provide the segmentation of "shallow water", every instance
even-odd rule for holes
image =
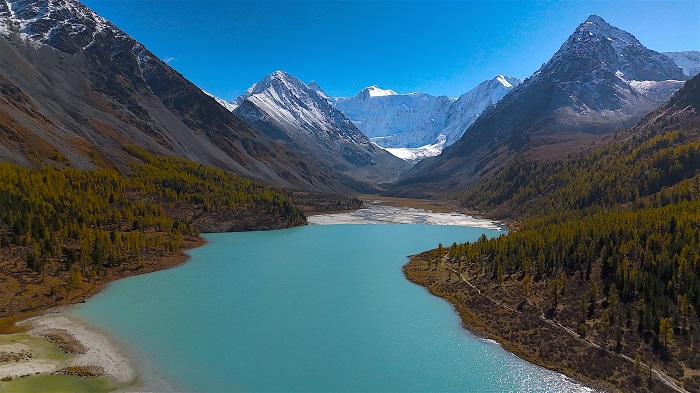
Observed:
[[[329,225],[265,232],[207,234],[208,245],[192,251],[190,262],[176,269],[120,280],[72,312],[127,342],[142,372],[140,379],[155,390],[164,380],[185,391],[500,391],[554,392],[584,390],[561,375],[530,364],[509,354],[496,344],[478,339],[461,328],[460,320],[450,304],[406,280],[401,271],[407,255],[445,244],[499,234],[496,230],[451,226],[411,225]]]

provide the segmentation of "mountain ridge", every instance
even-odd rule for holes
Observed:
[[[414,189],[431,189],[430,194],[445,194],[463,189],[477,183],[498,167],[518,155],[527,154],[533,159],[548,159],[600,141],[608,133],[626,128],[663,103],[682,84],[686,77],[670,58],[645,48],[630,34],[608,25],[602,18],[592,15],[572,33],[547,63],[493,106],[487,108],[456,143],[444,150],[440,156],[422,161],[400,179],[394,189],[395,193],[427,196]],[[642,94],[639,85],[636,90],[630,81],[638,81],[650,77],[648,94]],[[619,37],[609,37],[616,32],[622,32]],[[678,82],[667,82],[679,77]]]
[[[0,158],[26,166],[59,163],[85,169],[101,166],[125,167],[132,158],[126,146],[138,145],[155,154],[180,156],[204,164],[210,164],[256,180],[296,189],[318,190],[312,180],[330,175],[309,158],[298,155],[283,145],[251,128],[121,30],[75,0],[2,0],[0,6],[0,70],[5,88],[22,92],[0,99],[0,115],[13,120],[5,126],[6,136],[0,140]]]

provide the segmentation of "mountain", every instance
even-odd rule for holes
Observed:
[[[661,52],[665,55],[673,60],[676,65],[682,69],[685,75],[692,78],[700,73],[700,51],[685,51],[681,52]]]
[[[450,146],[455,142],[460,139],[465,131],[486,108],[496,103],[515,87],[523,81],[515,77],[499,75],[491,80],[484,81],[466,93],[460,96],[456,102],[449,109],[446,121],[446,127],[440,132],[447,137],[446,146]]]
[[[700,385],[694,375],[700,367],[700,354],[695,346],[699,339],[700,308],[700,278],[687,260],[697,261],[700,250],[698,219],[700,211],[700,74],[686,83],[667,104],[645,116],[638,124],[607,139],[605,144],[545,162],[515,160],[500,169],[485,182],[459,197],[463,206],[519,221],[518,230],[497,238],[452,247],[435,269],[426,269],[440,249],[425,252],[404,269],[408,278],[426,286],[430,291],[455,303],[467,318],[496,339],[520,351],[518,355],[542,363],[560,365],[562,371],[585,375],[591,386],[610,386],[620,392],[699,392]],[[635,358],[641,351],[653,366],[656,376],[652,383],[640,383],[638,365],[619,357]],[[446,285],[455,270],[469,272],[470,286]],[[538,288],[562,289],[556,297],[522,289],[535,281]],[[614,355],[591,363],[604,347]],[[486,297],[501,299],[506,305],[477,300]],[[583,337],[572,341],[571,331],[576,331]],[[477,299],[469,302],[457,301],[464,298]],[[548,322],[539,319],[544,311]],[[551,352],[552,346],[565,350]],[[595,288],[603,288],[598,297]]]
[[[487,107],[497,102],[515,86],[522,82],[518,78],[500,75],[494,79],[485,81],[461,96],[449,106],[444,113],[437,113],[428,123],[433,127],[427,127],[420,125],[410,131],[381,137],[371,138],[374,142],[385,148],[393,154],[405,159],[415,162],[427,157],[431,157],[439,155],[445,147],[449,146],[461,138],[466,130]]]
[[[605,135],[632,125],[647,113],[663,104],[673,92],[679,89],[686,78],[681,69],[668,57],[645,47],[632,35],[610,25],[598,16],[592,15],[579,26],[547,63],[508,94],[494,106],[488,108],[469,128],[461,139],[436,158],[422,161],[397,182],[396,192],[414,193],[414,189],[430,190],[430,193],[451,193],[477,183],[487,175],[517,155],[526,156],[536,160],[547,159],[575,151],[601,140]]]
[[[339,172],[339,181],[349,188],[358,191],[374,191],[377,184],[395,180],[400,172],[409,167],[405,162],[376,146],[345,116],[318,93],[298,79],[282,71],[276,71],[252,86],[242,95],[235,100],[236,107],[233,113],[243,119],[254,128],[259,130],[268,136],[284,143],[292,149],[312,157],[330,171]]]
[[[418,129],[427,130],[426,135],[433,136],[436,130],[442,127],[442,122],[449,107],[456,99],[445,96],[434,96],[423,93],[398,94],[392,90],[384,90],[376,86],[370,86],[362,90],[353,97],[330,98],[330,102],[345,115],[366,135],[371,138],[404,133]],[[424,145],[421,140],[411,141],[411,148]]]
[[[486,107],[495,103],[521,81],[515,77],[500,76],[486,81],[456,99],[445,96],[434,96],[424,93],[398,94],[391,90],[384,90],[374,86],[367,87],[351,98],[328,98],[329,102],[342,112],[375,143],[397,156],[410,161],[416,161],[426,157],[436,156],[446,147],[458,140],[466,130]]]
[[[156,154],[182,157],[204,164],[209,164],[264,182],[303,190],[330,191],[317,178],[332,178],[333,174],[322,168],[311,158],[299,154],[247,125],[121,30],[76,0],[2,0],[0,4],[0,124],[0,160],[31,166],[60,164],[85,169],[99,166],[124,167],[135,158],[128,151],[134,145]]]

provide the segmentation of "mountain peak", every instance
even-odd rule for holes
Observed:
[[[631,34],[625,31],[613,26],[608,23],[600,16],[593,14],[587,18],[585,22],[581,23],[573,34],[566,42],[564,46],[568,45],[583,44],[587,45],[591,43],[602,41],[609,41],[616,53],[620,54],[625,48],[632,47],[643,47],[641,43]]]
[[[517,78],[510,76],[499,75],[492,80],[500,84],[507,88],[511,88],[521,83],[521,80]]]
[[[304,84],[299,79],[291,75],[286,72],[281,70],[278,70],[271,73],[262,79],[258,84],[268,85],[275,81],[283,82],[281,83]]]
[[[550,61],[543,66],[534,76],[540,77],[558,73],[563,78],[572,80],[582,78],[592,83],[599,79],[612,75],[627,81],[645,81],[682,80],[687,79],[681,70],[669,58],[645,47],[630,33],[611,25],[598,15],[591,15],[570,35]],[[579,80],[582,84],[585,80]]]
[[[591,14],[586,20],[585,22],[587,22],[599,24],[607,24],[607,22],[601,17],[595,14]]]
[[[277,70],[268,75],[271,79],[286,79],[293,78],[291,75],[284,71],[280,70]]]
[[[108,31],[116,37],[127,38],[126,34],[108,21],[91,10],[77,0],[5,0],[0,2],[0,35],[8,37],[12,34],[17,34],[23,40],[43,45],[48,45],[67,53],[72,53],[89,48],[95,42],[96,36],[104,31]]]
[[[387,96],[397,95],[399,94],[394,91],[389,89],[385,90],[380,88],[376,85],[372,85],[372,86],[367,87],[361,92],[366,92],[370,97],[374,97]]]

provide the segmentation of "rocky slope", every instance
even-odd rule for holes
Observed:
[[[455,192],[477,182],[496,168],[518,155],[526,155],[532,159],[545,159],[574,151],[600,140],[604,135],[632,125],[647,113],[663,104],[683,84],[686,77],[678,66],[668,57],[645,47],[632,35],[610,25],[597,15],[591,15],[564,43],[549,61],[495,105],[486,109],[460,140],[443,152],[439,157],[423,161],[399,181],[396,191],[416,194],[414,189],[423,189],[440,194]]]
[[[268,136],[284,143],[292,150],[311,156],[325,168],[338,173],[338,181],[351,189],[358,191],[374,191],[378,184],[395,180],[399,173],[409,167],[406,163],[374,145],[343,113],[336,109],[322,96],[298,79],[282,71],[276,71],[252,86],[234,102],[235,108],[233,113],[243,119],[254,128],[259,130]]]
[[[0,137],[0,160],[14,162],[27,166],[56,163],[83,168],[102,166],[122,167],[132,158],[124,147],[137,145],[153,153],[181,156],[204,164],[210,164],[265,182],[298,189],[332,191],[347,188],[332,182],[325,185],[316,179],[333,178],[333,174],[313,160],[262,134],[225,109],[132,38],[76,0],[1,0],[0,5],[0,113],[3,133]]]

